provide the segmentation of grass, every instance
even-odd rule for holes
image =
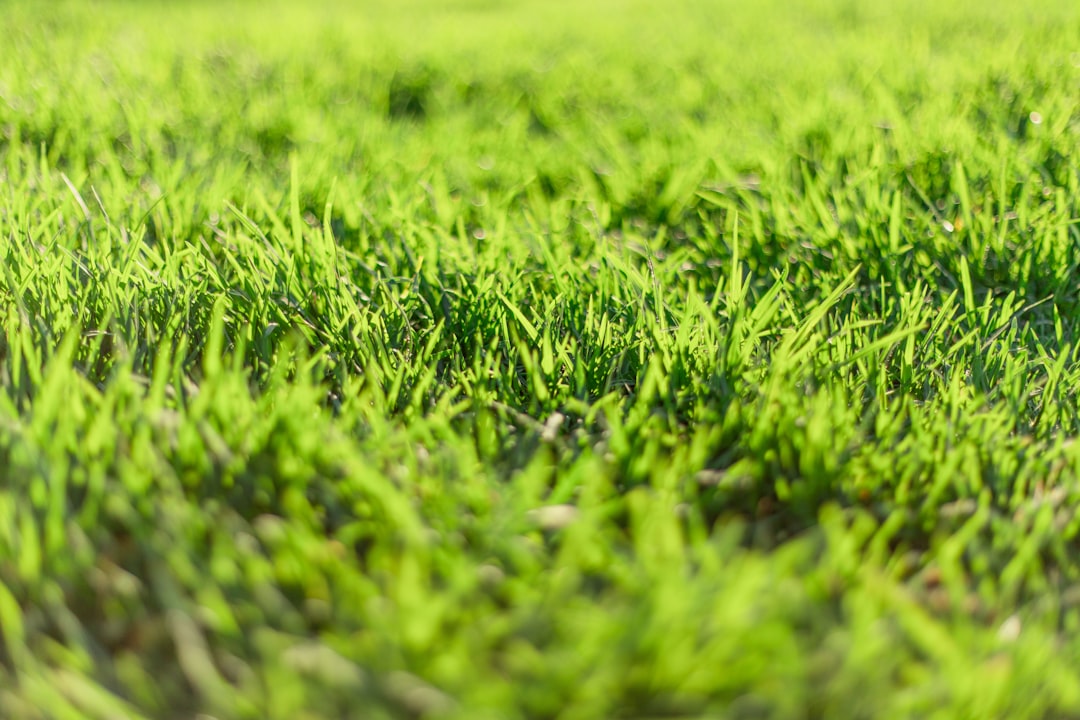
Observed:
[[[1011,2],[641,2],[268,4],[108,2],[0,3],[5,62],[0,67],[0,705],[11,720],[147,718],[1080,718],[1080,413],[1080,9],[1070,0],[1046,0],[1037,11]]]

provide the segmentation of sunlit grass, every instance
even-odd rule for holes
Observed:
[[[0,6],[0,324],[0,716],[13,719],[104,718],[1080,717],[1079,565],[1080,389],[1080,9],[1063,0],[1032,10],[1012,2],[760,2],[432,3],[397,4],[10,3]]]

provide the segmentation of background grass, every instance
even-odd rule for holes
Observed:
[[[1079,415],[1080,10],[1074,2],[774,1],[589,2],[141,3],[0,2],[0,310],[0,711],[6,719],[113,718],[1080,717]]]

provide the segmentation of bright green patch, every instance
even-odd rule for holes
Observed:
[[[1035,10],[1015,1],[578,2],[168,3],[2,3],[0,11],[0,634],[0,713],[6,718],[582,718],[635,717],[1080,718],[1080,412],[1080,5],[1057,0]]]

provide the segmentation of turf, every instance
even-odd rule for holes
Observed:
[[[175,3],[0,2],[0,655],[0,715],[13,720],[149,718],[1080,718],[1080,413],[1080,7],[1072,0],[1047,0],[1035,8],[1005,0],[562,2]]]

